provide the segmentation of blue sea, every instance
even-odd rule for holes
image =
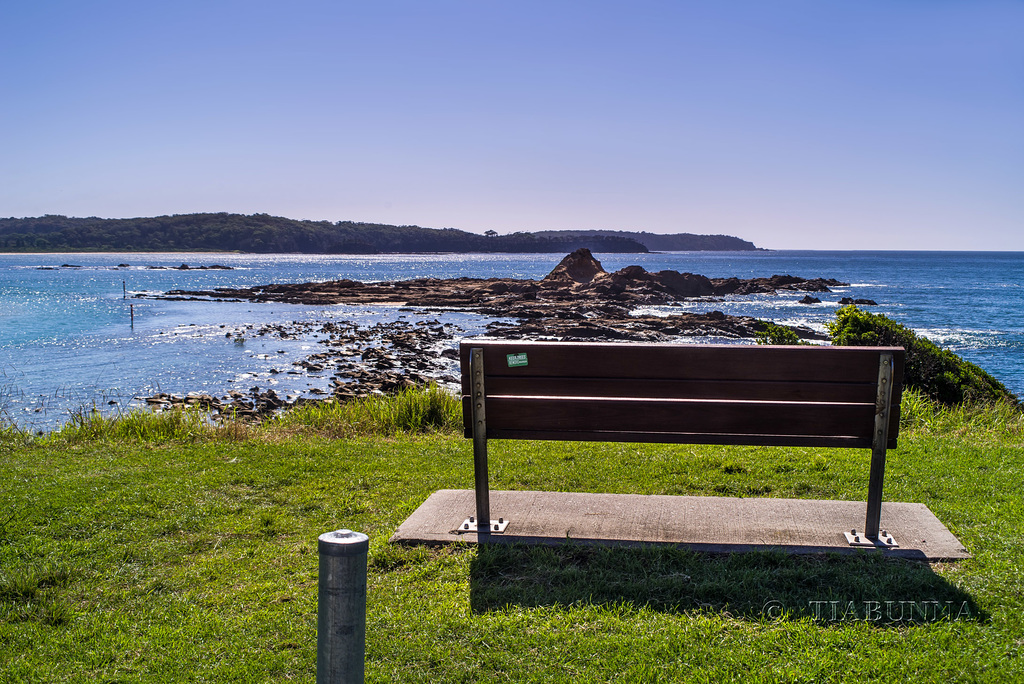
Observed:
[[[137,299],[136,294],[158,294],[173,289],[208,290],[221,286],[240,287],[271,283],[320,281],[341,278],[378,281],[431,277],[483,277],[542,278],[560,261],[562,254],[408,255],[360,256],[181,253],[102,253],[94,254],[0,254],[0,419],[30,430],[51,430],[81,410],[122,411],[143,405],[139,398],[159,392],[225,394],[228,390],[274,389],[279,395],[297,397],[326,387],[329,378],[298,372],[294,364],[319,350],[313,332],[293,340],[253,334],[264,324],[350,321],[367,326],[383,321],[440,321],[458,326],[462,337],[482,333],[489,319],[460,311],[425,311],[394,306],[312,306],[254,303]],[[771,251],[767,252],[687,252],[644,254],[595,254],[609,272],[636,263],[651,271],[666,269],[718,277],[746,278],[784,274],[812,278],[834,278],[851,284],[822,296],[820,305],[799,304],[802,293],[727,298],[719,302],[685,303],[684,310],[722,312],[823,329],[844,296],[876,300],[870,310],[885,314],[987,370],[1018,395],[1024,395],[1024,253]],[[680,308],[654,307],[644,312],[667,314]],[[231,270],[198,270],[213,265],[229,266]],[[722,342],[727,340],[700,338],[690,342]]]

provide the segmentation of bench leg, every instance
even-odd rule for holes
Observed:
[[[884,446],[880,449],[872,449],[866,517],[865,528],[865,535],[870,539],[877,539],[879,535],[880,521],[880,512],[882,500],[882,493],[884,478],[886,451]]]
[[[879,536],[880,514],[884,476],[892,393],[893,358],[891,353],[882,353],[880,357],[879,373],[877,387],[875,420],[869,481],[865,534],[869,539],[877,540]]]
[[[483,348],[471,348],[470,363],[472,379],[472,408],[471,413],[473,424],[474,470],[477,525],[478,534],[487,534],[490,529],[490,515],[487,448],[483,361]]]

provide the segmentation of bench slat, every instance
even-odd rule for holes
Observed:
[[[485,373],[488,378],[513,377],[588,377],[656,379],[759,381],[791,381],[795,376],[806,382],[875,382],[877,378],[879,348],[737,345],[684,345],[545,342],[488,342],[462,345],[463,365],[468,368],[469,347],[477,345],[485,348]],[[509,368],[507,354],[527,354],[527,364]],[[891,351],[902,353],[902,349],[896,348]]]
[[[637,443],[722,445],[829,448],[870,448],[871,444],[863,439],[848,437],[833,437],[823,436],[817,437],[793,435],[746,435],[699,433],[677,433],[601,432],[595,431],[571,433],[560,431],[511,430],[495,430],[488,437],[494,439],[569,441],[588,442],[614,442]]]
[[[876,390],[874,381],[857,383],[782,381],[741,381],[641,379],[629,378],[527,377],[489,376],[486,380],[485,390],[488,397],[505,395],[518,396],[638,397],[655,398],[695,398],[740,400],[825,401],[874,404]]]
[[[610,398],[599,399],[543,397],[488,397],[487,432],[502,430],[559,431],[566,433],[597,432],[749,434],[853,437],[870,443],[873,424],[874,406],[865,404],[757,402]]]

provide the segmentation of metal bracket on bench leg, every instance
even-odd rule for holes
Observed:
[[[487,532],[494,533],[503,533],[510,522],[500,516],[496,521],[492,519],[486,527],[488,527]],[[474,516],[470,516],[459,527],[458,532],[463,533],[478,532],[478,522]]]
[[[872,539],[862,532],[858,533],[855,528],[844,534],[850,546],[886,548],[897,548],[899,545],[887,530],[881,530],[876,538]]]

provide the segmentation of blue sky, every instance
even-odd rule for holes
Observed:
[[[1024,2],[927,0],[575,1],[435,1],[141,2],[5,2],[0,10],[0,216],[66,215],[116,217],[219,211],[460,228],[474,232],[586,228],[732,234],[772,249],[1024,249]]]

